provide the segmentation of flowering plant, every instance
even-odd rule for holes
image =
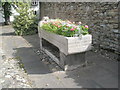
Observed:
[[[63,35],[69,37],[78,36],[82,34],[83,35],[89,34],[88,31],[88,25],[84,25],[80,23],[82,22],[80,22],[77,24],[74,23],[76,22],[71,22],[68,20],[64,21],[60,19],[50,19],[46,21],[42,21],[41,25],[42,23],[41,28],[50,32],[57,33],[55,34]]]

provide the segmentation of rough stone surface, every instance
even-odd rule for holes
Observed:
[[[71,21],[79,22],[80,21],[85,24],[89,25],[89,32],[92,34],[93,38],[93,45],[96,51],[100,51],[98,52],[103,53],[104,51],[104,55],[112,59],[118,59],[118,56],[120,53],[118,49],[119,45],[118,41],[118,37],[120,36],[118,21],[118,2],[53,2],[55,3],[51,2],[49,3],[47,2],[41,4],[42,8],[41,14],[43,16],[41,17],[45,16],[49,16],[50,18],[54,18],[67,19]],[[111,56],[112,54],[112,58]]]
[[[11,58],[7,59],[4,54],[3,56],[1,52],[0,51],[2,59],[0,61],[0,89],[3,88],[32,88],[33,86],[31,80],[28,78],[27,73],[25,73],[23,64],[20,62],[19,58]]]

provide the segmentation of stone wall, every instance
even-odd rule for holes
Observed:
[[[60,2],[55,2],[47,3],[49,2],[45,2],[41,4],[41,16],[49,16],[51,18],[59,18],[64,20],[67,19],[71,21],[79,22],[80,21],[85,24],[89,25],[89,31],[93,36],[93,42],[94,50],[96,50],[100,52],[102,54],[113,59],[118,59],[118,56],[120,53],[118,50],[119,46],[118,38],[120,35],[120,33],[118,29],[119,28],[118,23],[118,3],[116,2],[101,2],[103,3],[97,2]]]

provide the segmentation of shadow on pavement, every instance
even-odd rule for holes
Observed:
[[[22,36],[27,42],[31,44],[33,48],[41,49],[40,48],[40,43],[38,34],[34,34],[36,35],[32,35]]]
[[[0,34],[0,35],[5,36],[16,36],[14,32],[9,32],[11,33],[4,33]]]
[[[95,55],[97,56],[90,57],[89,55],[88,61],[91,61],[91,64],[89,64],[85,67],[75,69],[77,70],[71,71],[66,72],[66,75],[68,75],[64,78],[70,78],[74,79],[74,81],[78,86],[82,86],[82,88],[118,88],[118,62],[109,60],[101,56]]]
[[[14,55],[15,57],[19,57],[20,59],[21,61],[22,59],[22,63],[23,63],[28,74],[46,74],[51,73],[47,65],[46,65],[40,60],[40,56],[36,55],[36,53],[34,52],[32,47],[27,47],[29,48],[23,47],[21,48],[14,48],[15,51],[16,49],[16,53]]]

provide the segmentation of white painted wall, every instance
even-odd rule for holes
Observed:
[[[4,22],[4,18],[2,17],[2,13],[0,11],[0,23]]]
[[[0,23],[4,22],[4,20],[2,12],[2,8],[0,6]]]

